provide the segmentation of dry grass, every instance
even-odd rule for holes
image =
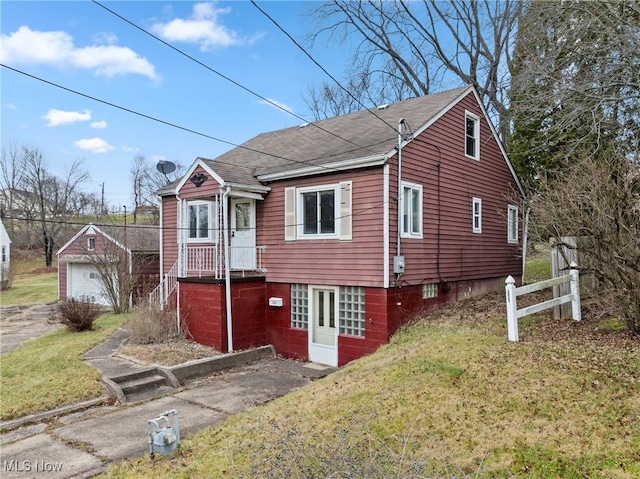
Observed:
[[[185,339],[176,338],[163,343],[147,344],[125,344],[119,349],[118,354],[128,357],[149,365],[172,366],[189,361],[211,357],[220,354],[217,350]]]
[[[153,477],[160,472],[166,477],[298,478],[315,477],[417,477],[635,478],[640,476],[640,346],[637,339],[593,321],[552,321],[545,315],[534,316],[521,323],[521,343],[506,342],[506,324],[502,294],[453,305],[399,332],[387,346],[325,378],[267,405],[236,416],[221,425],[201,432],[184,442],[180,451],[150,466],[144,457],[109,469],[109,477]]]

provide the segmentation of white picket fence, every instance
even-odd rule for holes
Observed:
[[[507,314],[508,336],[509,341],[518,341],[518,319],[535,313],[567,303],[571,302],[571,310],[573,319],[577,321],[581,320],[580,292],[579,283],[579,272],[576,265],[573,261],[570,266],[570,270],[569,274],[556,278],[519,287],[515,287],[515,280],[511,275],[506,279],[505,283]],[[566,283],[570,283],[570,292],[566,294],[541,303],[518,309],[517,304],[517,298],[522,295],[538,291]]]

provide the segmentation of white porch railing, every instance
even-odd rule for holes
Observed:
[[[201,277],[205,276],[220,279],[224,278],[225,272],[225,261],[224,250],[221,244],[207,245],[198,245],[182,244],[181,263],[179,267],[179,277]],[[257,246],[255,247],[231,247],[231,260],[230,269],[234,271],[265,271],[263,267],[263,252],[267,246]]]
[[[505,283],[508,331],[508,337],[509,341],[518,341],[518,319],[565,303],[571,302],[572,316],[574,320],[581,321],[581,314],[579,280],[579,272],[576,264],[572,262],[569,274],[556,278],[519,287],[516,287],[514,278],[510,276],[506,279]],[[570,293],[550,300],[520,309],[517,308],[517,297],[529,293],[530,293],[565,283],[570,283]]]
[[[178,270],[178,262],[176,262],[164,276],[164,277],[157,287],[149,294],[149,305],[158,305],[162,310],[167,303],[170,296],[176,288],[177,284]]]

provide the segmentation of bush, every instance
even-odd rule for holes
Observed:
[[[150,305],[138,307],[131,317],[127,324],[130,331],[130,343],[135,344],[142,344],[163,343],[180,336],[175,313],[167,311],[163,311],[158,307],[151,306]]]
[[[61,322],[67,326],[70,331],[76,332],[90,330],[93,328],[93,324],[97,317],[103,312],[101,307],[91,298],[82,298],[82,300],[72,298],[59,304],[58,311],[61,317]]]

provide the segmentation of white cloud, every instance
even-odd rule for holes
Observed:
[[[102,129],[107,128],[107,122],[103,120],[101,120],[99,121],[91,122],[90,124],[91,128],[96,129]]]
[[[17,106],[16,105],[12,103],[8,103],[7,105],[6,103],[6,108],[10,109],[11,110],[17,110]]]
[[[194,5],[192,15],[186,19],[177,18],[166,23],[157,23],[152,26],[151,30],[167,41],[191,43],[199,44],[201,50],[206,51],[218,47],[226,47],[252,43],[263,37],[264,33],[259,33],[251,37],[241,38],[237,32],[226,27],[219,21],[219,16],[229,13],[230,8],[216,8],[213,3],[198,3]]]
[[[259,105],[260,104],[267,105],[277,109],[281,111],[284,110],[290,113],[293,113],[293,108],[283,103],[276,100],[270,98],[266,98],[266,100],[258,100]]]
[[[139,148],[137,147],[122,146],[121,149],[126,152],[131,153],[135,153],[139,151]]]
[[[0,37],[0,62],[10,64],[39,64],[48,65],[60,68],[78,68],[93,71],[96,76],[104,76],[111,77],[133,73],[142,75],[152,79],[159,79],[153,64],[130,49],[110,44],[79,47],[74,46],[72,37],[64,31],[45,32],[32,30],[26,26],[21,26],[17,31]],[[99,42],[117,41],[117,37],[102,33]]]
[[[91,111],[87,110],[83,112],[65,111],[54,109],[50,109],[42,118],[48,121],[47,126],[52,127],[58,126],[64,124],[69,124],[78,122],[89,121],[91,118]]]
[[[106,141],[100,138],[96,137],[91,139],[82,139],[75,142],[74,143],[75,146],[83,150],[92,152],[93,153],[105,153],[116,148],[111,145]]]

